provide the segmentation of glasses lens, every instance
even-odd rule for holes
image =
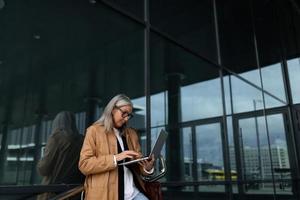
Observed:
[[[132,118],[133,116],[133,114],[131,113],[127,113],[127,112],[122,110],[121,108],[117,107],[116,108],[122,113],[122,117],[125,118],[126,118],[127,116],[128,120]]]
[[[128,119],[131,119],[133,116],[134,115],[130,113],[129,115],[128,113]]]
[[[130,113],[124,112],[122,114],[123,119],[124,118],[128,117],[126,118],[130,119],[134,116]]]

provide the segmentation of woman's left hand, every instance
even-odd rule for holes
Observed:
[[[141,164],[144,168],[145,170],[149,171],[153,168],[155,159],[153,154],[149,159],[145,160],[144,160],[138,163]]]

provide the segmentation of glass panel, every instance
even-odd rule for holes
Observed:
[[[86,112],[82,112],[78,113],[75,113],[76,123],[76,125],[80,134],[85,134],[86,124],[85,125],[86,119]],[[98,114],[97,116],[99,116]]]
[[[237,170],[236,161],[235,150],[234,141],[233,130],[232,117],[227,117],[227,128],[228,136],[229,154],[230,163],[231,173],[231,180],[233,181],[237,181]],[[236,185],[232,185],[232,188],[234,193],[237,193],[238,191],[237,185],[235,184]]]
[[[18,165],[19,169],[18,170],[18,184],[24,185],[26,184],[30,184],[31,176],[32,169],[35,167],[34,164],[34,150],[35,146],[34,139],[35,139],[34,135],[35,131],[35,127],[33,126],[31,127],[24,127],[21,133],[21,147],[19,150],[20,159],[20,163]]]
[[[253,2],[247,1],[216,1],[218,9],[218,23],[220,39],[220,45],[222,60],[222,64],[236,73],[239,73],[258,68],[255,55],[252,21],[251,14],[252,16],[251,3]]]
[[[38,162],[44,154],[45,146],[54,132],[52,128],[52,121],[58,113],[65,110],[72,111],[75,115],[78,132],[83,135],[87,126],[91,124],[98,119],[106,103],[116,94],[125,93],[133,100],[135,116],[131,124],[134,128],[145,129],[145,81],[143,55],[144,43],[144,26],[123,16],[99,2],[92,5],[93,1],[79,1],[73,2],[71,7],[68,1],[59,2],[46,0],[42,2],[34,0],[29,2],[19,2],[13,1],[5,5],[5,9],[1,10],[0,27],[6,27],[4,31],[0,31],[0,77],[0,117],[3,124],[0,131],[4,136],[5,151],[0,150],[0,168],[1,184],[17,184],[21,185],[40,184],[43,177],[38,175],[36,167]],[[134,7],[143,13],[142,6],[138,8],[134,4],[143,5],[143,1],[128,1],[128,8]],[[127,8],[127,3],[121,0],[119,4]],[[5,126],[9,126],[9,131],[5,130]]]
[[[142,0],[104,0],[105,3],[105,1],[108,2],[115,7],[120,8],[126,12],[124,13],[130,13],[130,14],[135,16],[143,20],[144,12],[144,1]],[[88,0],[91,2],[95,2],[98,0]]]
[[[266,66],[268,67],[277,63],[281,62],[282,58],[280,49],[282,44],[281,42],[282,36],[286,31],[285,29],[281,29],[282,27],[280,24],[278,15],[282,15],[275,12],[284,9],[282,6],[278,7],[278,9],[273,9],[280,4],[275,4],[272,2],[253,1],[250,4],[252,10],[253,22],[253,28],[255,32],[255,39],[258,56],[258,60],[262,69]],[[264,89],[268,91],[267,88]],[[253,43],[254,45],[254,40]]]
[[[224,86],[226,101],[226,110],[230,115],[231,111],[230,96],[232,91],[233,109],[235,113],[259,110],[264,108],[262,94],[264,91],[266,108],[271,108],[286,105],[286,101],[285,90],[283,82],[283,78],[281,66],[280,64],[273,64],[275,65],[266,66],[261,69],[261,74],[262,76],[263,86],[260,82],[260,77],[259,70],[253,70],[239,74],[239,76],[231,75],[224,77]]]
[[[191,127],[187,127],[182,129],[183,139],[183,145],[184,163],[184,180],[187,181],[191,181],[195,179],[195,178],[193,175],[193,153],[192,136],[192,132]]]
[[[225,102],[226,114],[229,115],[233,113],[232,98],[232,93],[231,80],[231,76],[227,75],[225,76],[223,76],[223,84],[224,90]],[[223,71],[223,74],[228,74],[227,72]]]
[[[167,112],[168,106],[167,108],[168,103],[168,99],[167,98],[168,94],[167,91],[165,92],[163,92],[156,94],[151,95],[151,127],[161,126],[162,125],[166,125],[167,123],[167,116],[168,110]]]
[[[233,109],[235,113],[250,111],[263,108],[262,99],[262,95],[261,90],[258,89],[254,87],[248,83],[234,76],[229,76],[229,79],[231,79],[232,94],[233,102]]]
[[[216,60],[216,46],[215,33],[214,18],[213,1],[209,0],[203,0],[199,1],[195,0],[186,1],[176,0],[166,0],[162,1],[149,1],[150,5],[150,15],[151,25],[158,29],[158,30],[168,34],[177,41],[182,44],[203,56],[208,58],[212,60]]]
[[[283,81],[283,76],[282,72],[281,65],[279,62],[278,64],[268,65],[270,66],[265,66],[261,69],[264,91],[265,91],[269,93],[265,93],[265,96],[266,108],[270,108],[287,105],[286,104],[286,100],[285,89]]]
[[[167,140],[166,153],[167,162],[168,166],[172,166],[172,168],[168,168],[168,175],[169,181],[181,181],[185,180],[184,169],[185,169],[184,162],[183,143],[180,125],[182,121],[187,123],[192,120],[197,120],[209,117],[213,117],[222,115],[221,83],[219,77],[219,70],[216,66],[189,53],[165,39],[152,32],[150,37],[151,57],[150,78],[151,108],[151,114],[153,112],[151,127],[162,126],[164,121],[170,135]],[[156,114],[161,115],[156,118]]]
[[[268,139],[266,133],[266,128],[265,123],[263,116],[258,118],[252,118],[239,120],[239,128],[242,162],[243,175],[245,180],[249,181],[262,180],[266,179],[270,180],[272,171],[270,165],[270,158],[268,148]],[[269,188],[269,192],[273,192],[272,189],[272,185],[268,184],[261,184],[254,182],[250,182],[252,183],[246,184],[245,188],[247,192],[254,192],[258,190],[262,190],[264,188]],[[268,173],[265,172],[265,169],[267,169]],[[269,163],[268,167],[266,163]]]
[[[279,194],[291,194],[292,192],[290,163],[289,158],[287,146],[285,124],[286,123],[283,118],[283,114],[277,114],[275,115],[271,115],[267,116],[268,127],[270,134],[270,139],[273,170],[276,183],[276,192]],[[267,144],[262,143],[263,146]]]
[[[287,61],[288,66],[288,70],[290,85],[291,86],[292,98],[294,104],[299,103],[300,103],[300,97],[299,93],[300,89],[300,60],[299,58],[295,58]]]
[[[134,128],[142,130],[145,129],[146,125],[146,101],[145,97],[139,97],[141,98],[136,98],[132,99],[133,106],[134,108],[133,110],[134,116],[129,122],[129,126],[136,127]]]
[[[187,121],[218,116],[222,115],[222,109],[221,86],[219,78],[211,80],[203,81],[198,83],[185,86],[181,88],[182,102],[182,112],[182,121]]]
[[[197,164],[198,168],[197,172],[199,181],[216,181],[225,180],[224,170],[223,155],[222,147],[221,132],[221,128],[219,123],[215,123],[209,124],[204,125],[196,126],[196,135],[197,157]],[[203,185],[198,187],[200,191],[213,191],[224,192],[224,186],[220,185],[213,185],[205,186]]]
[[[268,130],[268,134],[264,117],[256,117],[239,120],[239,128],[241,151],[241,161],[243,173],[243,178],[247,181],[252,181],[245,185],[246,192],[251,193],[273,193],[272,179],[273,175],[278,186],[283,184],[282,181],[283,177],[286,179],[291,179],[290,172],[290,167],[287,149],[285,128],[282,114],[276,114],[274,115],[267,116]],[[277,193],[291,193],[291,184],[284,185],[284,189],[278,188]],[[261,183],[256,181],[267,181]]]
[[[21,129],[13,129],[15,130],[10,130],[8,131],[7,144],[7,151],[5,156],[4,154],[4,163],[2,163],[3,167],[3,169],[5,172],[3,175],[2,180],[2,184],[10,184],[14,185],[17,184],[18,176],[18,168],[19,160],[20,162],[19,156],[20,140],[20,135]]]

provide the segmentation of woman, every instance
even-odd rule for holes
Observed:
[[[124,159],[130,159],[142,157],[138,136],[134,129],[126,127],[127,121],[133,117],[132,113],[133,105],[131,101],[127,96],[121,94],[114,97],[105,108],[101,118],[88,128],[80,154],[79,168],[86,177],[84,186],[85,188],[85,199],[90,200],[147,200],[148,198],[143,194],[145,190],[144,185],[140,177],[142,175],[148,175],[152,173],[154,169],[153,168],[154,158],[129,165],[119,165],[117,164],[126,160]]]
[[[51,184],[82,184],[84,180],[84,177],[78,169],[77,165],[78,165],[80,150],[82,146],[83,138],[79,133],[76,127],[75,115],[73,113],[66,111],[62,111],[56,115],[52,125],[52,132],[47,142],[45,149],[44,155],[38,163],[37,168],[39,174],[43,176],[42,184],[46,185]],[[55,194],[51,193],[45,193],[38,196],[38,200],[43,200],[55,196]]]

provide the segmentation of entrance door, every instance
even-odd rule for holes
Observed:
[[[238,186],[239,192],[240,195],[253,194],[292,194],[291,168],[288,150],[287,139],[288,132],[286,115],[282,112],[278,113],[268,114],[265,116],[262,115],[263,113],[256,112],[254,116],[245,115],[234,118],[234,132],[236,161],[236,165],[238,173],[238,177],[241,181]]]
[[[214,182],[221,181],[225,181],[224,164],[223,155],[222,132],[221,120],[217,119],[209,122],[199,122],[187,125],[182,128],[183,140],[183,146],[185,176],[185,181],[190,181],[201,182],[201,185],[198,187],[190,187],[186,189],[191,191],[207,192],[224,192],[225,189],[224,185],[214,184]]]

